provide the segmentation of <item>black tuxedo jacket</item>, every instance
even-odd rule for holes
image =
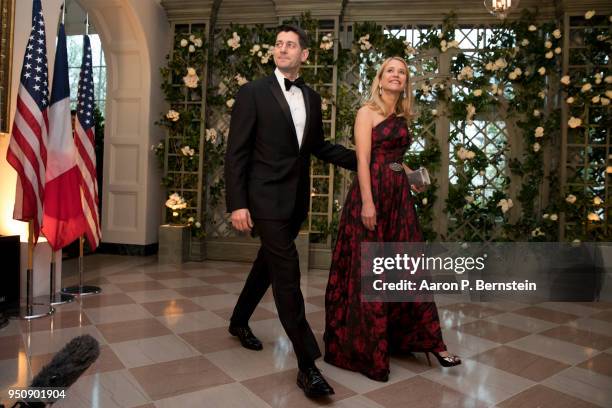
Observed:
[[[225,162],[226,203],[228,212],[247,207],[253,219],[288,220],[298,216],[305,220],[309,208],[310,192],[310,155],[313,154],[320,159],[356,171],[357,159],[353,150],[324,141],[324,133],[322,125],[321,98],[315,91],[306,86],[302,87],[306,111],[306,121],[301,148],[299,145],[289,106],[281,89],[276,76],[272,75],[243,85],[237,93],[232,113]]]

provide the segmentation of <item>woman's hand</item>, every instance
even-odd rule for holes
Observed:
[[[361,217],[364,225],[368,230],[373,231],[376,225],[376,209],[373,203],[367,203],[362,206]]]
[[[412,190],[418,193],[424,192],[427,188],[428,187],[424,185],[420,186],[417,186],[413,184],[411,186]],[[404,163],[402,163],[402,165],[406,174],[408,174],[414,171]]]
[[[419,186],[412,184],[411,186],[412,190],[416,192],[416,193],[420,193],[425,191],[427,187],[428,186],[423,185]]]

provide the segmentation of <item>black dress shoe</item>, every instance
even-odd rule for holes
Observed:
[[[256,337],[254,335],[251,330],[248,326],[229,326],[229,333],[234,336],[238,337],[242,346],[248,349],[255,350],[262,350],[263,348],[261,341]]]
[[[333,389],[323,377],[319,370],[314,366],[303,371],[299,369],[297,379],[297,384],[304,392],[307,397],[319,397],[331,395],[335,393]]]

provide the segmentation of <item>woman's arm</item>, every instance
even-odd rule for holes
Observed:
[[[376,211],[373,200],[370,175],[371,145],[372,121],[372,112],[366,107],[361,107],[357,114],[354,127],[357,162],[357,170],[362,202],[362,210],[361,215],[364,226],[369,230],[374,230],[376,223]]]

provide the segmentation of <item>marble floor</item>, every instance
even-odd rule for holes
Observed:
[[[101,356],[68,391],[67,398],[53,405],[57,407],[237,407],[298,407],[325,406],[358,408],[375,407],[572,407],[612,407],[612,303],[547,303],[529,306],[509,302],[489,304],[462,302],[441,295],[437,300],[445,340],[450,350],[463,358],[463,364],[454,368],[442,368],[435,361],[430,368],[422,354],[392,359],[389,383],[374,382],[361,375],[334,367],[320,360],[316,363],[337,392],[332,398],[316,401],[308,400],[295,384],[297,365],[289,343],[279,323],[271,293],[267,293],[252,319],[251,328],[264,343],[264,351],[252,351],[241,348],[237,340],[227,333],[228,320],[249,268],[248,264],[225,262],[188,263],[178,267],[158,265],[155,257],[135,257],[96,255],[85,257],[87,281],[102,287],[104,293],[58,307],[54,317],[27,322],[14,320],[0,331],[0,401],[9,405],[8,388],[27,385],[46,362],[73,337],[87,332],[101,344]],[[321,344],[324,325],[324,298],[327,270],[311,270],[304,274],[302,284],[308,319]],[[75,279],[66,268],[64,284],[71,284]]]

